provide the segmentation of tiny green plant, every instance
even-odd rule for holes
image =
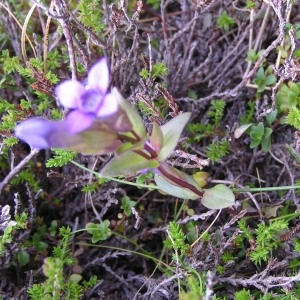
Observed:
[[[35,233],[33,236],[32,241],[32,245],[37,249],[35,250],[42,251],[48,248],[48,244],[45,242],[41,240],[41,235],[39,233]]]
[[[203,138],[208,137],[214,137],[216,136],[225,112],[226,102],[222,100],[218,99],[215,99],[211,101],[211,105],[207,114],[207,115],[209,119],[207,123],[191,123],[188,125],[188,129],[191,134],[190,133],[189,141],[192,142],[198,142],[202,140]]]
[[[277,80],[274,74],[270,74],[271,70],[269,68],[265,71],[263,67],[260,67],[253,82],[257,85],[257,92],[259,93],[263,92],[266,88],[267,87],[272,86],[276,81]]]
[[[132,212],[132,208],[135,207],[136,203],[136,202],[131,200],[128,196],[123,196],[121,200],[122,203],[121,208],[122,209],[123,209],[125,215],[127,216],[131,216]]]
[[[108,220],[104,220],[104,221],[98,224],[93,223],[91,222],[86,225],[86,231],[92,235],[92,243],[97,243],[98,241],[102,241],[108,239],[111,235],[112,233],[110,229],[109,228],[110,223]]]
[[[261,57],[264,51],[264,49],[260,50],[256,52],[254,49],[250,49],[247,54],[247,56],[246,61],[254,63]]]
[[[241,138],[240,137],[244,132],[248,132],[249,130],[249,134],[251,138],[250,148],[252,149],[256,147],[261,146],[261,147],[264,152],[268,152],[270,150],[271,146],[271,135],[273,131],[271,127],[275,120],[276,120],[277,114],[277,109],[276,109],[266,116],[266,120],[269,126],[265,126],[263,122],[260,122],[256,125],[255,125],[251,123],[242,125],[236,129],[234,134],[236,139],[237,138]]]
[[[271,144],[271,139],[272,129],[267,127],[266,129],[261,121],[259,124],[255,126],[255,125],[251,127],[250,136],[252,140],[250,146],[250,148],[254,148],[260,145],[261,145],[262,149],[264,152],[268,152],[270,150]]]
[[[222,100],[218,99],[216,99],[211,101],[211,108],[208,113],[209,118],[211,119],[215,128],[219,126],[223,116],[224,116],[224,111],[226,106],[226,102]]]
[[[210,146],[209,145],[205,151],[205,153],[209,159],[213,162],[217,162],[229,152],[229,142],[226,140],[221,140],[223,141],[219,141],[213,142]]]
[[[182,227],[174,221],[169,223],[168,230],[169,237],[164,241],[165,246],[170,249],[173,249],[183,254],[189,249],[189,246],[186,240],[186,236],[183,231]]]
[[[51,167],[60,167],[67,164],[68,163],[76,157],[77,153],[74,151],[69,151],[62,149],[53,148],[52,150],[53,150],[55,154],[54,157],[49,159],[46,164],[46,167],[50,168]]]
[[[276,94],[276,104],[279,111],[279,112],[288,113],[289,110],[300,105],[300,83],[295,83],[291,81],[290,80],[287,84],[283,83],[278,90]]]
[[[103,12],[99,1],[95,0],[89,1],[91,0],[81,0],[78,5],[77,8],[79,13],[78,16],[79,21],[80,21],[86,26],[91,28],[96,33],[100,35],[105,27],[105,24],[102,22],[103,18],[102,14]]]
[[[238,300],[253,300],[253,298],[250,292],[250,291],[243,289],[243,290],[235,292],[234,296],[235,298],[233,299]]]
[[[289,111],[288,116],[287,114],[286,122],[290,125],[297,129],[298,130],[300,130],[300,112],[299,108],[295,107],[292,107]]]
[[[36,191],[40,190],[40,184],[36,178],[36,175],[30,169],[26,169],[26,170],[21,171],[18,175],[11,180],[11,184],[13,185],[17,185],[21,183],[26,183],[31,187],[33,191],[38,192]]]
[[[6,250],[8,245],[12,243],[14,239],[13,234],[14,236],[14,233],[27,227],[26,226],[28,216],[26,213],[22,213],[19,217],[19,215],[15,215],[15,221],[11,220],[10,210],[10,206],[9,205],[5,205],[1,210],[0,221],[0,229],[3,230],[3,234],[0,237],[0,257],[3,256]]]
[[[159,9],[160,5],[160,2],[162,1],[158,0],[146,0],[146,3],[153,7],[153,9],[157,9],[155,10]]]
[[[86,290],[99,282],[96,277],[91,277],[89,281],[84,281],[80,285],[81,275],[77,274],[72,274],[67,277],[63,269],[67,266],[74,264],[74,260],[71,256],[69,248],[70,239],[73,237],[70,228],[62,227],[59,230],[61,238],[58,245],[53,250],[53,256],[48,257],[44,260],[43,267],[43,272],[47,279],[43,283],[37,284],[33,284],[28,290],[28,294],[31,300],[48,299],[72,299],[77,300],[81,299]]]
[[[144,79],[150,78],[150,77],[154,79],[156,78],[160,78],[167,74],[168,72],[168,70],[164,62],[159,62],[154,64],[153,64],[151,72],[145,68],[143,68],[140,72],[140,76]]]
[[[222,29],[226,31],[227,32],[231,31],[230,30],[236,23],[235,19],[231,17],[224,11],[224,13],[223,11],[219,17],[218,16],[217,22],[217,26]]]
[[[273,220],[269,225],[263,223],[259,223],[256,230],[255,229],[255,234],[251,233],[249,228],[246,226],[245,222],[241,221],[238,222],[238,226],[241,230],[242,234],[239,238],[243,236],[249,240],[253,246],[249,255],[251,260],[256,264],[260,265],[264,262],[268,261],[271,257],[272,253],[276,248],[280,246],[281,242],[278,237],[284,230],[288,228],[288,221],[284,219]]]
[[[192,273],[186,279],[182,281],[183,288],[184,290],[180,293],[179,300],[195,300],[202,299],[205,293],[205,288],[204,283],[205,279],[199,274],[196,275]]]
[[[279,246],[281,242],[278,238],[278,236],[283,230],[288,228],[288,222],[285,220],[276,220],[268,225],[262,223],[258,224],[256,231],[256,243],[255,250],[250,253],[250,259],[255,263],[259,265],[263,262],[268,260],[273,250]]]
[[[254,121],[255,117],[255,102],[253,101],[248,101],[247,103],[247,107],[245,113],[245,115],[241,116],[240,121],[240,123],[243,125],[248,124],[250,123],[251,125]]]
[[[255,1],[250,0],[246,0],[246,8],[249,9],[254,9],[256,6],[257,5]]]

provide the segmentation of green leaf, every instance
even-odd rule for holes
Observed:
[[[265,130],[264,126],[262,122],[260,122],[257,126],[253,126],[251,129],[250,136],[254,141],[261,141],[262,138],[264,134],[264,130]]]
[[[155,175],[154,179],[157,186],[164,192],[175,197],[181,198],[184,199],[189,199],[194,200],[199,198],[200,196],[198,195],[186,188],[181,187],[172,183],[163,176],[161,175],[155,174]]]
[[[54,167],[60,167],[67,164],[70,161],[77,155],[77,153],[73,151],[68,151],[63,149],[59,149],[53,148],[52,149],[55,153],[54,157],[47,160],[49,161],[46,162],[46,166],[47,168]]]
[[[271,112],[271,113],[266,116],[266,119],[269,125],[271,125],[274,121],[276,119],[277,113],[277,109],[275,109],[275,110]]]
[[[118,91],[115,87],[112,91],[113,94],[117,99],[121,108],[124,110],[132,125],[132,128],[141,138],[146,136],[146,130],[142,120],[140,116],[136,110],[128,103]]]
[[[26,266],[24,265],[28,264],[29,260],[30,260],[30,256],[29,256],[28,252],[24,251],[20,251],[19,253],[18,251],[17,258],[20,265],[21,266]]]
[[[142,150],[144,147],[146,139],[142,139],[142,140],[134,144],[133,144],[129,142],[125,142],[114,152],[118,155],[125,153],[129,151],[138,150]]]
[[[38,251],[42,251],[46,249],[48,246],[48,244],[40,240],[40,235],[37,233],[36,232],[33,236],[32,240],[33,244],[33,245]]]
[[[206,207],[210,209],[221,209],[229,207],[235,204],[235,197],[232,191],[226,186],[222,184],[218,184],[212,188],[205,191],[202,200],[201,198],[201,203]]]
[[[157,77],[161,77],[167,74],[168,70],[165,64],[163,63],[165,62],[158,62],[160,63],[156,63],[153,65],[152,74],[151,74],[153,78]]]
[[[260,93],[264,91],[266,87],[266,85],[263,81],[262,83],[258,84],[258,87],[257,92]]]
[[[296,94],[297,95],[299,95],[300,92],[298,84],[297,84],[293,82],[289,82],[288,85],[290,89],[290,91]]]
[[[159,172],[160,173],[156,173],[154,179],[158,187],[164,192],[170,195],[180,198],[186,199],[190,199],[194,200],[200,197],[198,194],[193,192],[189,189],[182,186],[168,178]],[[180,171],[166,163],[162,163],[161,166],[166,172],[184,183],[184,182],[194,186],[199,192],[203,190],[201,188],[192,176]]]
[[[110,237],[112,233],[110,229],[109,228],[110,222],[107,220],[106,220],[99,224],[91,223],[91,222],[86,225],[87,232],[91,234],[92,236],[92,243],[96,243],[101,240],[105,240],[109,238]]]
[[[276,104],[278,109],[282,112],[287,113],[289,109],[295,106],[296,106],[299,101],[299,87],[298,85],[291,82],[289,82],[288,85],[284,84],[281,85],[276,95]]]
[[[250,143],[250,148],[252,149],[260,145],[261,141],[259,140],[257,141],[255,140]]]
[[[161,125],[161,129],[163,136],[163,145],[160,152],[158,156],[158,160],[161,161],[165,161],[172,152],[175,149],[181,134],[183,130],[190,118],[191,114],[190,112],[186,112],[179,115],[174,118],[162,126]]]
[[[101,177],[113,177],[130,174],[145,169],[150,169],[155,168],[159,166],[159,162],[156,160],[149,160],[134,152],[127,152],[114,157],[111,161],[107,163],[101,171],[100,174]]]
[[[211,178],[209,173],[208,172],[201,171],[194,173],[192,176],[193,178],[201,188],[207,185],[210,180],[210,178]]]
[[[271,74],[273,75],[268,75],[266,78],[265,83],[266,85],[270,85],[274,84],[277,80],[278,79],[274,76],[276,75]]]
[[[264,137],[267,138],[265,137],[270,137],[271,133],[272,135],[273,130],[271,128],[267,127],[266,127],[264,131]]]
[[[152,132],[150,138],[150,143],[153,149],[158,153],[160,150],[162,146],[163,142],[163,134],[161,128],[156,124],[158,123],[154,122]]]
[[[140,71],[139,75],[144,79],[145,79],[149,78],[149,74],[150,75],[148,71],[144,68]]]
[[[298,94],[296,94],[296,93],[292,91],[288,91],[287,94],[288,101],[290,106],[292,106],[297,104]]]
[[[79,283],[82,279],[83,278],[82,275],[78,274],[71,274],[69,278],[70,281],[74,283]]]
[[[251,62],[255,62],[257,60],[258,56],[255,51],[254,49],[250,49],[247,54],[247,56],[246,61]]]
[[[265,76],[266,78],[265,73],[263,67],[260,67],[256,75],[256,78],[261,80],[265,80]]]
[[[131,200],[128,196],[124,196],[121,201],[122,201],[121,209],[123,209],[126,216],[130,216],[132,213],[131,208],[135,206],[136,204],[136,202]]]
[[[270,136],[265,136],[261,143],[262,149],[264,152],[268,152],[270,150],[271,146],[271,140]]]

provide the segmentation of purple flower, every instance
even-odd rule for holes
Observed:
[[[15,129],[15,135],[22,140],[31,145],[31,147],[40,149],[57,148],[63,148],[68,150],[72,150],[80,152],[84,154],[106,154],[114,151],[122,144],[117,138],[116,132],[112,129],[98,121],[93,122],[89,129],[78,134],[70,134],[67,129],[67,123],[64,121],[50,121],[40,118],[31,118],[17,125]]]
[[[56,88],[56,93],[60,103],[67,108],[73,109],[66,118],[66,128],[69,133],[73,134],[81,132],[90,127],[95,119],[106,119],[117,114],[119,107],[118,101],[114,95],[107,92],[109,84],[109,71],[106,58],[103,58],[93,66],[89,72],[86,86],[79,82],[74,80],[68,80],[60,84]]]
[[[131,107],[123,98],[115,88],[111,94],[107,92],[109,81],[109,72],[106,59],[104,58],[94,65],[89,72],[86,87],[78,81],[68,80],[57,86],[56,93],[62,105],[68,108],[72,109],[65,120],[57,121],[50,121],[39,118],[32,118],[25,121],[16,126],[15,131],[15,135],[22,140],[29,144],[34,148],[45,149],[54,147],[77,151],[86,154],[105,154],[116,151],[121,144],[119,137],[119,133],[129,132],[135,125],[135,131],[144,133],[144,130],[137,128],[137,124],[141,125],[134,120],[138,118],[135,111]]]

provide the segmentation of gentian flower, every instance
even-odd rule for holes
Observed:
[[[84,154],[98,154],[103,155],[114,151],[122,144],[117,138],[117,133],[112,129],[98,121],[94,122],[88,129],[78,134],[70,134],[67,129],[67,123],[64,121],[50,121],[40,118],[31,118],[16,126],[15,131],[15,135],[27,143],[34,148],[40,149],[59,148],[63,148],[67,150],[72,150],[80,152]]]
[[[114,95],[108,92],[109,80],[109,71],[106,58],[103,58],[92,67],[88,75],[86,86],[75,80],[68,80],[60,84],[56,88],[56,94],[61,104],[67,108],[73,109],[66,118],[66,128],[69,133],[73,134],[81,132],[89,128],[92,124],[95,118],[106,120],[112,117],[118,113],[119,106],[118,101]]]
[[[118,132],[126,132],[132,130],[134,115],[130,106],[123,98],[115,88],[112,93],[108,93],[109,77],[109,72],[107,64],[107,60],[103,58],[92,67],[88,75],[86,87],[78,81],[70,80],[66,81],[57,86],[56,93],[61,104],[67,108],[71,109],[65,120],[57,121],[50,121],[39,118],[32,118],[25,121],[16,126],[15,131],[15,135],[35,148],[41,149],[45,149],[54,147],[77,151],[86,154],[106,154],[110,152],[114,152],[122,144],[118,137]]]

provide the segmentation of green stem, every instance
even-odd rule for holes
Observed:
[[[276,187],[254,188],[247,188],[243,189],[239,188],[231,188],[232,191],[237,193],[254,192],[266,192],[277,191],[295,189],[300,189],[299,185],[295,186],[288,186]],[[192,185],[187,183],[169,174],[163,169],[161,173],[172,181],[183,187],[187,188],[198,194],[201,192],[197,190],[197,192],[193,189],[197,189]],[[153,189],[158,189],[160,188],[155,185],[139,184],[121,179],[110,177],[104,178],[106,179],[120,183],[138,187],[142,188]],[[82,169],[86,171],[91,173],[100,178],[102,178],[97,171],[93,171],[76,162],[72,160],[70,162]],[[203,195],[203,193],[201,193],[201,198]],[[161,171],[161,169],[159,166],[159,170]]]
[[[70,162],[77,166],[78,167],[88,172],[93,174],[99,178],[104,179],[106,179],[120,183],[125,184],[142,188],[154,189],[158,189],[160,188],[155,185],[140,184],[124,180],[112,177],[106,177],[104,178],[100,176],[98,172],[90,170],[91,169],[87,168],[80,164],[72,160]]]
[[[300,189],[300,186],[298,185],[294,186],[289,186],[273,187],[255,188],[247,188],[243,189],[237,188],[232,188],[232,191],[235,192],[263,192],[278,191],[294,189]]]

